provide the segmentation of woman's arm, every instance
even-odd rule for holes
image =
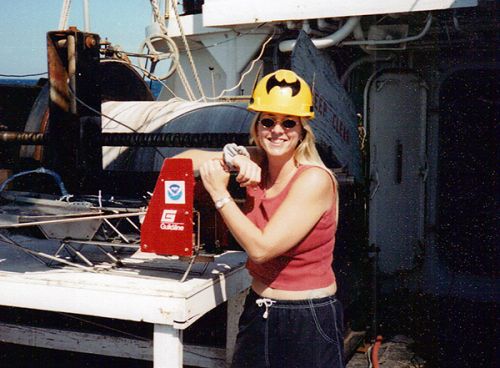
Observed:
[[[193,170],[199,170],[200,166],[205,162],[209,160],[218,160],[223,161],[223,156],[222,151],[215,151],[196,149],[190,149],[177,154],[172,158],[188,158],[192,160],[193,164]]]
[[[240,155],[235,156],[233,160],[233,164],[239,172],[235,180],[243,187],[260,184],[261,179],[261,172],[260,165],[262,161],[262,154],[260,149],[256,147],[246,147],[250,155],[250,158]],[[190,149],[174,156],[174,158],[188,158],[192,160],[193,164],[193,170],[198,170],[203,163],[213,160],[223,162],[223,151],[215,151],[196,149]]]
[[[245,250],[250,258],[257,263],[265,262],[282,254],[298,244],[311,230],[320,219],[324,212],[330,209],[335,200],[334,186],[331,177],[321,168],[311,168],[301,173],[292,186],[286,198],[274,214],[264,229],[260,229],[250,221],[234,202],[230,202],[220,209],[220,214],[234,237]],[[200,171],[205,187],[214,201],[229,196],[225,184],[225,179],[223,171],[220,166],[215,163],[208,163],[201,167]]]

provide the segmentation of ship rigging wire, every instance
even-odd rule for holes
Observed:
[[[274,30],[272,35],[264,42],[259,56],[252,61],[249,70],[243,74],[238,84],[231,88],[223,91],[216,97],[206,97],[207,100],[216,100],[223,97],[225,93],[229,92],[240,86],[244,78],[253,68],[255,63],[261,58],[266,46],[272,39],[275,35],[276,31]],[[219,46],[225,43],[230,42],[238,38],[253,34],[259,34],[254,32],[268,23],[262,23],[248,31],[239,33],[234,37],[218,42],[216,42],[210,45],[198,47],[190,50],[192,52]],[[147,75],[150,80],[158,81],[164,87],[172,94],[172,96],[178,99],[188,101],[188,100],[177,96],[174,91],[155,74],[143,67],[134,63],[130,63],[130,65]],[[152,58],[149,54],[129,52],[120,50],[113,50],[114,53],[119,53],[138,58],[142,57],[147,58]],[[202,100],[201,98],[194,101],[198,102]],[[182,77],[180,82],[184,83]],[[191,97],[189,92],[187,96]],[[181,53],[185,51],[178,51]],[[190,100],[193,101],[194,97]]]
[[[176,65],[171,66],[172,68],[176,68],[178,72],[179,77],[188,97],[191,101],[195,99],[194,93],[185,74],[181,63],[177,62]],[[159,10],[159,6],[155,0],[150,1],[152,7],[154,19],[156,23],[160,26],[160,28],[165,35],[168,33],[166,28],[161,18]]]
[[[267,45],[273,38],[276,33],[274,29],[272,35],[266,39],[262,45],[261,50],[258,56],[251,61],[249,69],[243,73],[238,83],[234,86],[228,89],[223,90],[218,96],[214,97],[210,97],[206,96],[198,99],[193,102],[196,102],[210,100],[217,100],[221,98],[228,92],[230,92],[239,87],[242,83],[244,79],[253,69],[257,61],[261,59]],[[181,100],[185,100],[175,94],[173,90],[157,76],[151,72],[139,65],[131,63],[132,66],[148,74],[149,79],[157,81],[164,87],[176,98]],[[231,41],[239,37],[253,33],[253,31],[263,26],[265,24],[262,24],[257,27],[253,28],[251,31],[237,35],[229,40],[224,40],[224,41],[207,46],[195,49],[195,51],[198,50],[217,46],[223,43]],[[125,54],[130,56],[141,57],[148,57],[148,54],[143,54],[131,53],[120,51]]]
[[[178,6],[176,1],[171,3],[182,38],[184,44],[186,49],[188,58],[190,63],[197,86],[200,93],[204,102],[206,102],[206,98],[198,73],[194,60],[192,56],[186,36],[180,18],[178,11]],[[152,2],[156,2],[156,0],[151,0]]]
[[[182,40],[186,49],[186,53],[188,57],[191,68],[193,71],[194,78],[199,91],[204,102],[207,102],[206,98],[205,93],[201,84],[200,76],[198,74],[198,70],[196,69],[196,65],[194,61],[193,56],[191,53],[184,29],[182,25],[181,19],[179,15],[179,11],[177,7],[177,1],[171,1],[173,11],[174,9],[175,18],[179,27],[179,30],[181,34]],[[151,2],[156,2],[156,0],[151,0]]]
[[[119,329],[100,323],[98,323],[89,319],[78,317],[78,316],[62,312],[58,312],[58,314],[68,318],[71,318],[94,326],[99,327],[103,329],[119,333],[125,336],[131,337],[139,340],[146,341],[151,341],[151,339],[145,338],[145,337],[130,333],[126,331]]]
[[[190,62],[194,77],[202,97],[204,97],[204,94],[194,61],[190,52],[189,48],[180,20],[177,9],[177,4],[172,2],[172,7],[176,15],[176,19],[187,51],[188,58]],[[176,66],[179,73],[179,77],[183,85],[190,100],[192,101],[196,99],[193,91],[186,76],[182,67],[181,63],[178,62]],[[152,8],[155,21],[160,27],[162,31],[165,35],[169,33],[161,17],[159,7],[156,0],[150,0]]]
[[[13,78],[23,78],[27,77],[40,76],[48,74],[48,72],[40,72],[42,73],[24,74],[0,74],[0,77]]]
[[[145,73],[148,73],[148,78],[151,80],[159,82],[159,83],[171,93],[174,98],[181,100],[186,100],[176,95],[174,91],[156,75],[155,74],[148,71],[144,68],[139,65],[138,65],[131,63],[130,65],[133,67],[138,69]]]
[[[64,0],[62,6],[60,16],[58,29],[61,30],[66,29],[68,21],[69,13],[71,5],[71,0]]]
[[[273,33],[263,44],[261,48],[261,50],[258,56],[251,62],[250,66],[246,72],[242,74],[240,79],[238,83],[233,87],[228,89],[224,89],[217,97],[212,97],[214,98],[207,97],[207,99],[212,100],[217,100],[223,97],[225,93],[233,91],[241,85],[244,79],[253,69],[255,65],[255,64],[262,56],[268,43],[272,40],[275,34],[274,30]]]
[[[91,111],[116,123],[134,132],[134,133],[138,133],[139,132],[135,129],[122,122],[117,120],[114,118],[103,113],[102,112],[95,109],[86,103],[76,96],[76,94],[70,89],[72,88],[67,88],[70,93],[75,99],[77,101],[82,105]],[[167,157],[156,147],[151,147],[164,159]]]

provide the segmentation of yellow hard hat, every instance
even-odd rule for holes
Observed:
[[[263,77],[257,84],[253,92],[248,109],[252,111],[276,113],[310,118],[314,118],[313,101],[311,90],[306,82],[294,72],[290,70],[280,69]]]

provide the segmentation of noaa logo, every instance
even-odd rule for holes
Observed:
[[[185,181],[165,181],[165,203],[172,204],[172,203],[177,204],[185,204]]]
[[[176,184],[172,184],[168,189],[168,196],[173,200],[177,200],[182,196],[183,192],[180,186]]]

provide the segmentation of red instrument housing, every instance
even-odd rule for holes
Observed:
[[[195,184],[192,161],[188,159],[165,159],[158,177],[150,203],[141,228],[141,251],[165,255],[192,256],[194,243],[193,228],[194,188]]]
[[[211,255],[219,253],[228,248],[235,249],[239,248],[214,205],[212,200],[199,178],[195,178],[192,161],[188,159],[169,158],[164,160],[146,215],[141,228],[141,251],[155,253],[161,255],[174,255],[182,257],[189,257],[195,254],[202,255]],[[236,203],[243,203],[241,199],[235,198]],[[238,190],[232,190],[236,195]]]

